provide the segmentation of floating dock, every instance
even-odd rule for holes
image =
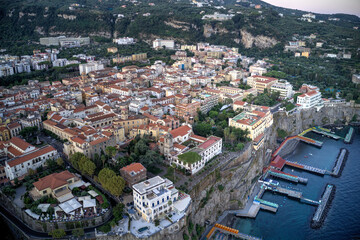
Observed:
[[[337,140],[343,137],[341,137],[331,132],[331,130],[329,129],[324,128],[317,126],[318,127],[313,127],[312,130],[313,132],[323,135],[327,137],[332,138],[336,140]]]
[[[293,162],[288,161],[287,160],[285,164],[289,166],[294,167],[299,169],[304,170],[321,175],[330,174],[327,170],[314,167],[306,165]]]
[[[346,161],[348,156],[348,150],[344,148],[341,148],[336,161],[333,169],[332,174],[335,177],[340,177]]]
[[[299,200],[304,203],[312,205],[319,205],[319,203],[320,202],[309,199],[303,197],[302,192],[290,189],[277,186],[265,186],[265,189],[268,190],[278,193],[283,194],[291,198],[293,198]]]
[[[239,230],[228,227],[220,224],[216,223],[205,237],[206,240],[210,239],[211,237],[217,230],[226,234],[230,234],[236,237],[237,238],[248,240],[261,240],[261,238],[258,238],[247,234],[241,233],[240,234]]]
[[[263,210],[268,210],[273,212],[277,212],[277,210],[279,206],[278,204],[274,203],[261,199],[256,196],[254,199],[254,201],[259,203],[260,204],[260,208],[265,209]]]
[[[313,145],[318,147],[322,147],[323,143],[324,142],[319,141],[306,137],[300,135],[299,134],[298,139],[300,139],[300,141]]]
[[[297,183],[302,183],[306,184],[308,181],[308,179],[307,178],[303,178],[290,174],[274,169],[270,169],[272,170],[268,170],[268,174],[274,177],[280,178],[286,180]]]
[[[320,203],[317,208],[311,222],[311,227],[314,228],[320,228],[325,219],[327,213],[330,207],[335,194],[335,185],[329,184],[328,183],[323,194],[319,202],[321,202]]]
[[[354,128],[352,127],[350,127],[350,128],[344,139],[344,142],[349,144],[350,143],[351,143],[353,136],[354,132]]]

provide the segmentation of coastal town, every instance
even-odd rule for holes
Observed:
[[[200,181],[211,168],[228,160],[222,156],[231,152],[241,151],[248,142],[255,151],[263,147],[266,131],[273,126],[273,114],[281,111],[289,115],[307,108],[318,111],[323,107],[343,103],[344,99],[323,99],[319,88],[305,83],[296,90],[287,80],[264,76],[273,65],[265,60],[256,61],[239,53],[238,49],[204,43],[176,46],[173,40],[156,39],[153,43],[153,49],[162,48],[176,50],[171,57],[175,62],[170,66],[159,60],[144,67],[129,65],[120,69],[106,67],[106,61],[82,54],[78,60],[57,59],[58,50],[49,48],[42,52],[35,50],[32,56],[1,56],[9,62],[7,73],[44,69],[49,66],[63,66],[78,63],[78,75],[55,82],[31,80],[26,84],[1,89],[1,182],[13,208],[19,208],[27,215],[21,214],[23,220],[38,230],[49,231],[54,235],[66,233],[55,227],[59,226],[81,232],[79,226],[103,226],[94,231],[96,236],[112,233],[117,235],[132,234],[137,237],[148,237],[164,229],[176,230],[180,228],[189,212],[192,199],[188,192],[194,180]],[[40,43],[47,45],[76,46],[87,44],[86,39],[50,38],[40,39]],[[146,61],[146,53],[113,59],[118,62]],[[274,97],[275,104],[265,106],[257,104],[263,95]],[[110,219],[108,212],[117,210],[118,216],[107,225],[102,225]],[[117,44],[132,44],[132,38],[114,39]],[[110,201],[118,204],[112,208]]]
[[[57,1],[5,1],[0,10],[0,28],[3,33],[0,39],[0,224],[5,227],[3,239],[127,239],[179,240],[288,239],[351,239],[359,237],[357,216],[360,212],[353,203],[359,201],[358,187],[360,111],[359,16],[347,14],[325,14],[280,7],[259,0],[194,0],[144,1],[140,0],[74,1],[65,3]]]

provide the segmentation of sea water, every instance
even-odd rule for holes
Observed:
[[[327,183],[336,184],[336,193],[331,206],[323,224],[320,229],[314,229],[310,228],[310,223],[315,211],[315,207],[287,197],[267,191],[263,195],[262,199],[279,204],[278,213],[272,213],[261,209],[255,219],[237,218],[233,226],[241,232],[265,239],[282,239],[286,240],[307,239],[317,239],[340,240],[360,238],[360,139],[359,130],[357,130],[354,136],[352,144],[346,144],[341,140],[335,140],[312,133],[305,135],[323,142],[322,149],[300,142],[292,154],[285,157],[286,161],[287,160],[325,169],[331,172],[341,148],[347,148],[350,152],[344,168],[340,177],[336,178],[329,175],[322,176],[288,167],[283,168],[284,172],[309,179],[307,185],[291,183],[284,180],[278,180],[281,186],[290,187],[296,190],[303,191],[303,197],[318,201],[322,194]],[[340,134],[344,135],[344,131]]]

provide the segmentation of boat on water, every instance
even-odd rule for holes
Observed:
[[[306,156],[305,154],[304,158],[308,158],[307,154]]]

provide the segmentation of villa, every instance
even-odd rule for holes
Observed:
[[[54,173],[50,175],[44,177],[33,183],[34,188],[31,192],[31,194],[34,199],[38,199],[44,196],[51,196],[56,199],[60,202],[64,202],[74,197],[69,189],[69,185],[81,181],[78,177],[66,170],[62,172],[58,173]]]

